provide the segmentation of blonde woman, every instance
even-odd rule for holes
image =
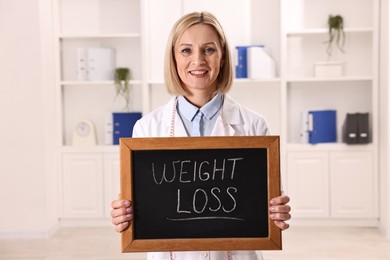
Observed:
[[[227,94],[232,85],[233,71],[230,50],[223,30],[216,17],[207,12],[194,12],[184,16],[175,23],[170,34],[166,49],[164,74],[166,87],[173,96],[166,105],[155,110],[138,121],[134,127],[133,137],[167,137],[190,136],[260,136],[269,134],[268,126],[263,117],[233,100]],[[215,251],[197,252],[154,252],[148,253],[148,259],[210,259],[215,260],[238,259],[243,260],[262,259],[260,252],[252,251]],[[112,202],[111,216],[116,231],[121,232],[127,228],[133,217],[131,201],[117,199]],[[270,217],[279,228],[284,230],[290,226],[284,221],[290,220],[289,196],[283,195],[271,200]]]

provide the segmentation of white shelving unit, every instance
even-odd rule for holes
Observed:
[[[62,218],[68,220],[91,219],[106,219],[110,199],[115,198],[119,190],[118,167],[118,146],[104,146],[104,121],[106,113],[121,110],[123,103],[115,97],[114,83],[110,81],[78,81],[74,73],[74,53],[78,47],[108,47],[116,49],[117,66],[130,67],[132,74],[133,101],[131,110],[146,113],[163,104],[169,99],[163,80],[163,62],[166,41],[172,24],[184,13],[207,10],[215,14],[223,25],[233,53],[235,45],[264,44],[276,63],[277,78],[264,80],[236,79],[230,96],[266,117],[273,134],[281,135],[283,187],[286,193],[291,196],[294,218],[317,223],[335,223],[348,224],[348,220],[361,225],[375,225],[378,214],[378,153],[378,34],[379,0],[320,1],[316,0],[264,0],[224,1],[224,8],[220,8],[220,1],[161,0],[53,0],[57,15],[57,85],[62,137],[60,143],[63,162]],[[301,112],[316,109],[337,109],[338,143],[310,145],[300,143]],[[346,37],[345,54],[336,50],[331,59],[344,61],[344,73],[342,77],[332,78],[314,78],[314,62],[326,60],[327,18],[330,13],[344,16]],[[347,145],[341,142],[341,129],[346,113],[369,112],[372,143],[365,145]],[[71,145],[72,129],[77,121],[85,118],[92,120],[96,126],[99,144],[95,147],[75,147]],[[90,178],[96,176],[90,181],[101,188],[98,196],[79,202],[84,187],[79,186],[69,178]],[[351,204],[354,209],[348,208],[348,202],[355,196],[360,200]],[[96,175],[91,174],[96,168],[100,168]],[[84,215],[78,209],[87,208]],[[347,170],[352,168],[354,175]],[[361,193],[366,195],[362,200]]]
[[[283,122],[285,122],[282,133],[285,138],[287,192],[292,200],[291,205],[298,224],[302,218],[307,225],[313,223],[353,225],[377,225],[378,209],[378,140],[378,34],[379,0],[342,1],[283,0],[282,11],[285,25],[282,31],[283,46],[282,51],[285,55],[285,62],[282,69],[284,78],[282,86]],[[337,113],[337,143],[310,145],[301,143],[301,112],[315,109],[335,109]],[[314,62],[319,61],[327,61],[326,44],[328,33],[326,19],[330,15],[343,15],[346,37],[344,53],[334,47],[330,59],[343,61],[344,69],[342,77],[324,78],[314,78]],[[372,135],[372,143],[365,145],[347,145],[342,142],[342,127],[346,114],[356,112],[368,112],[370,116],[370,131]]]

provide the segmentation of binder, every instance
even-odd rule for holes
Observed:
[[[111,112],[107,112],[105,118],[105,135],[104,137],[106,146],[107,145],[113,145],[113,115]]]
[[[300,141],[301,143],[305,144],[309,143],[309,116],[308,111],[302,111],[301,114],[301,122],[300,137]]]
[[[309,144],[325,143],[332,142],[336,142],[337,138],[336,123],[336,110],[320,110],[316,111],[308,111],[309,119]]]
[[[247,50],[249,46],[236,46],[236,65],[235,63],[236,78],[247,78]]]
[[[140,112],[130,112],[132,113],[124,112],[114,112],[113,115],[113,144],[115,145],[119,144],[119,139],[121,138],[128,137],[132,137],[133,128],[136,122],[136,121],[140,119],[142,115]]]
[[[87,79],[92,81],[96,81],[103,80],[101,81],[110,80],[114,80],[115,66],[115,50],[110,48],[87,48],[86,51],[87,62],[88,64]]]
[[[86,48],[78,48],[77,51],[77,69],[76,73],[77,75],[77,79],[80,81],[84,81],[88,79],[87,75],[87,71],[88,67],[87,62]]]

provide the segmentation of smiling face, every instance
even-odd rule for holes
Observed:
[[[187,93],[194,95],[201,93],[211,95],[217,90],[217,78],[220,71],[221,65],[223,65],[223,50],[216,32],[211,26],[204,24],[195,24],[185,31],[177,41],[174,47],[177,71],[182,82],[183,86]]]

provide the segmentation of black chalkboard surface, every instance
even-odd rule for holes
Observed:
[[[146,251],[211,250],[281,249],[281,231],[269,220],[268,211],[270,198],[280,195],[279,148],[279,138],[274,136],[265,137],[205,137],[171,138],[127,138],[121,140],[121,192],[123,199],[133,200],[134,218],[129,229],[122,233],[122,248],[123,252]]]

